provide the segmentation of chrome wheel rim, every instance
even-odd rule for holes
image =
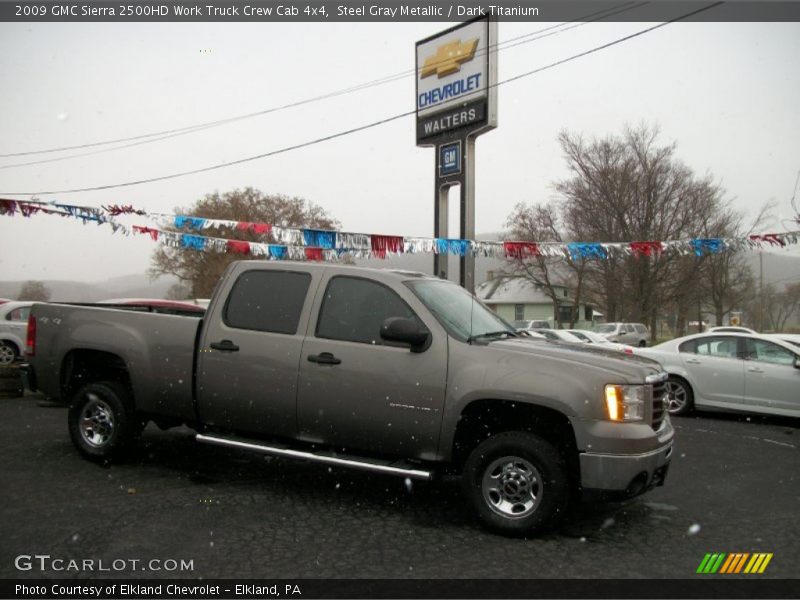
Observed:
[[[526,517],[533,513],[541,502],[542,492],[542,479],[539,472],[530,461],[516,456],[506,456],[493,461],[484,472],[482,480],[482,492],[484,500],[493,511],[505,518],[518,519]]]
[[[667,411],[670,413],[674,413],[684,408],[688,400],[688,392],[682,384],[672,381],[666,381],[667,401]]]
[[[114,419],[112,410],[108,404],[99,398],[96,394],[91,393],[87,395],[88,401],[81,412],[80,423],[80,430],[83,440],[89,445],[96,448],[101,447],[108,443],[112,436],[114,431]]]
[[[13,363],[15,356],[15,352],[10,346],[6,344],[2,344],[0,347],[0,365],[7,365]]]

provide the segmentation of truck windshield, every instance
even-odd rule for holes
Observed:
[[[449,333],[458,339],[465,341],[488,335],[494,337],[506,333],[516,337],[515,329],[489,309],[463,288],[451,282],[430,280],[418,280],[405,283],[426,306]]]

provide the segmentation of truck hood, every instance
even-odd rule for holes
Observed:
[[[624,354],[618,351],[605,349],[589,344],[580,344],[552,341],[520,339],[490,341],[488,346],[496,352],[504,352],[527,355],[545,360],[563,361],[607,371],[623,377],[633,383],[642,381],[646,376],[663,371],[661,365],[655,360],[642,356]]]

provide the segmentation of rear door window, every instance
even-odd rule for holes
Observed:
[[[251,270],[239,276],[231,291],[224,310],[223,320],[226,325],[234,328],[288,334],[296,334],[301,313],[311,280],[310,274],[304,273],[274,270]]]
[[[685,342],[679,348],[680,352],[688,352],[703,355],[724,358],[739,358],[737,337],[723,336],[714,336],[705,338],[696,339]]]

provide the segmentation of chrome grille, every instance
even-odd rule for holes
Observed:
[[[652,409],[652,428],[656,431],[659,427],[664,419],[666,404],[666,381],[661,381],[652,383],[653,396]]]

